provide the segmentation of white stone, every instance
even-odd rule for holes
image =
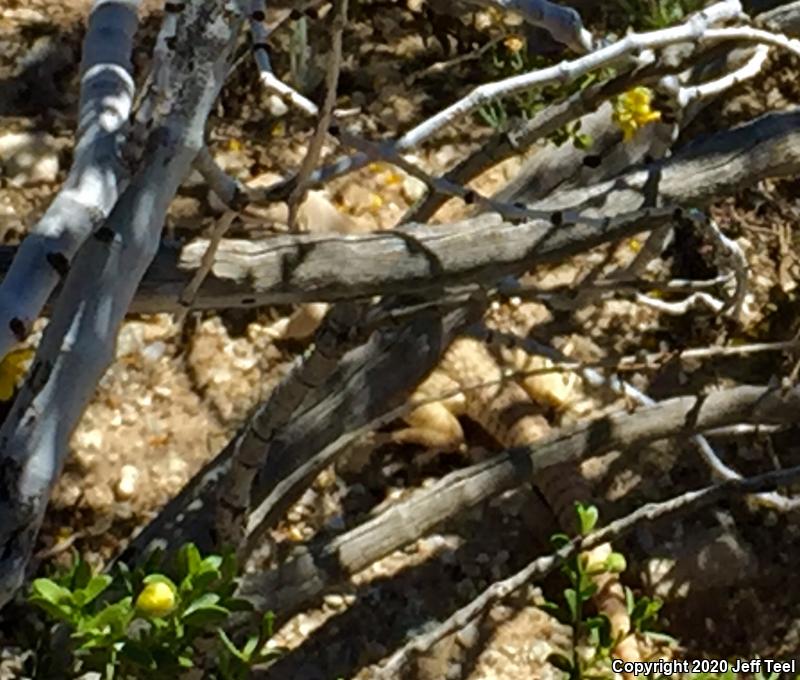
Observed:
[[[133,497],[136,491],[137,484],[140,476],[140,471],[135,466],[129,465],[124,465],[121,469],[120,474],[120,478],[117,483],[115,490],[117,498],[121,500],[127,500]]]
[[[405,199],[410,203],[414,203],[421,199],[425,195],[426,189],[426,184],[417,178],[409,176],[403,182],[402,189],[402,193]]]
[[[166,352],[167,347],[165,343],[161,341],[157,341],[147,345],[142,352],[142,356],[145,361],[152,362],[158,361]]]
[[[271,115],[275,117],[280,117],[285,115],[289,110],[288,105],[284,102],[282,98],[272,93],[267,99],[267,107]]]
[[[55,141],[51,136],[37,133],[24,132],[22,133],[7,133],[0,136],[0,164],[3,173],[13,186],[23,186],[40,183],[51,183],[56,181],[59,170],[59,160]]]
[[[93,429],[91,430],[81,430],[76,435],[77,444],[83,448],[100,450],[103,442],[103,434],[101,430],[97,429]]]

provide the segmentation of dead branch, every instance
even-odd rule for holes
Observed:
[[[212,272],[197,292],[194,309],[208,309],[322,301],[331,302],[452,287],[494,283],[503,276],[527,270],[539,263],[556,260],[646,228],[641,222],[609,230],[565,225],[557,229],[540,221],[512,225],[491,214],[447,225],[406,227],[406,231],[377,233],[365,236],[283,235],[259,241],[222,240]],[[770,114],[732,130],[721,132],[689,145],[669,159],[633,170],[620,178],[586,188],[561,192],[554,198],[534,204],[537,209],[579,208],[594,218],[637,210],[642,202],[642,191],[651,175],[660,175],[658,188],[660,205],[705,205],[720,195],[728,195],[768,177],[792,176],[800,170],[799,112],[791,111]],[[173,244],[163,244],[141,284],[130,310],[137,313],[179,310],[179,298],[199,266],[209,241],[200,239],[183,248]],[[0,274],[7,271],[16,248],[0,247]],[[347,260],[346,271],[336,264]],[[690,184],[683,180],[689,175],[695,179]]]
[[[630,413],[620,412],[565,428],[530,446],[505,451],[486,461],[451,473],[429,488],[390,508],[377,517],[331,541],[301,549],[296,557],[266,573],[248,575],[241,591],[262,611],[273,610],[282,618],[290,616],[326,590],[390,553],[418,539],[472,507],[528,480],[536,479],[537,470],[617,449],[628,449],[653,441],[741,423],[776,424],[793,422],[800,412],[800,390],[776,390],[765,386],[733,388],[712,393],[704,397],[691,396],[674,398]]]
[[[205,121],[227,74],[242,16],[228,8],[228,2],[187,1],[178,13],[175,46],[169,57],[164,117],[156,119],[148,140],[148,155],[106,221],[79,252],[66,278],[51,320],[43,336],[29,376],[0,431],[0,514],[2,521],[0,528],[0,605],[5,604],[21,584],[52,486],[58,477],[69,449],[69,438],[91,397],[99,380],[113,358],[117,333],[144,273],[157,252],[162,226],[170,203],[202,144]]]
[[[510,224],[491,214],[454,224],[437,226],[410,226],[402,231],[343,237],[316,235],[281,236],[262,242],[224,241],[211,273],[217,278],[200,289],[197,306],[256,304],[340,300],[496,282],[502,276],[523,272],[542,262],[553,261],[643,229],[641,220],[615,226],[562,225],[557,228],[542,220]],[[569,207],[597,219],[636,211],[641,206],[644,189],[651,177],[657,177],[658,205],[700,205],[767,177],[793,175],[800,169],[800,145],[797,131],[800,112],[773,113],[733,130],[719,133],[688,147],[669,159],[632,171],[622,177],[590,187],[557,194],[557,199],[545,199],[532,206],[548,212]],[[180,268],[193,269],[205,247],[203,240],[188,245],[181,255]],[[153,284],[163,302],[173,288],[172,282],[165,280]],[[335,263],[348,262],[347,273]],[[158,264],[169,266],[163,257]]]
[[[530,581],[543,578],[571,555],[619,538],[645,523],[651,523],[702,509],[730,497],[773,489],[780,485],[792,483],[800,479],[800,466],[785,470],[774,471],[746,479],[728,481],[685,493],[666,501],[646,504],[622,518],[584,537],[575,539],[553,554],[538,558],[512,576],[493,584],[471,602],[454,613],[446,620],[429,632],[414,638],[394,653],[382,667],[378,677],[388,679],[397,677],[402,669],[414,655],[426,652],[446,636],[463,628],[495,602],[504,598]]]
[[[376,331],[367,343],[352,350],[343,357],[335,373],[319,388],[308,395],[285,430],[279,433],[273,449],[270,468],[262,472],[253,485],[252,502],[264,512],[270,507],[276,516],[291,503],[298,489],[300,494],[309,480],[304,478],[287,489],[279,487],[280,482],[346,432],[355,430],[404,402],[416,386],[437,363],[441,354],[456,334],[466,325],[476,320],[482,308],[460,308],[443,316],[436,310],[427,310],[400,327],[390,326]],[[132,542],[120,559],[132,564],[141,560],[155,547],[179,546],[190,540],[205,550],[215,549],[214,512],[220,480],[228,471],[238,436],[186,486]],[[306,469],[307,477],[313,478],[325,461],[318,462]]]
[[[88,29],[84,43],[75,155],[69,174],[61,190],[19,248],[0,285],[0,357],[5,356],[14,344],[25,337],[53,290],[66,274],[78,249],[91,232],[106,218],[129,179],[129,172],[120,155],[119,136],[127,124],[134,92],[131,58],[133,38],[137,28],[139,0],[118,0],[114,2],[95,2],[89,17]]]

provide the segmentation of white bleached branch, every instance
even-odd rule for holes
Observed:
[[[571,7],[564,7],[547,0],[470,0],[473,4],[490,5],[505,11],[512,11],[520,14],[526,22],[544,29],[557,41],[568,46],[576,52],[581,53],[591,52],[593,45],[592,35],[584,26],[579,13]]]
[[[139,0],[96,0],[90,14],[87,34],[84,42],[78,125],[73,165],[60,192],[22,244],[8,273],[0,286],[0,357],[5,356],[17,340],[25,337],[53,290],[69,269],[73,257],[90,232],[107,217],[128,179],[128,171],[120,157],[119,142],[128,120],[134,89],[130,60],[133,37],[137,28]]]
[[[310,116],[317,116],[317,106],[307,98],[277,78],[273,72],[267,49],[267,40],[270,33],[261,21],[253,20],[251,24],[251,31],[253,43],[254,55],[259,74],[259,80],[265,88],[273,92]]]
[[[734,71],[714,80],[697,85],[687,85],[680,88],[677,95],[677,102],[679,106],[686,107],[696,101],[715,97],[747,80],[751,79],[758,75],[764,67],[770,50],[769,45],[758,45],[746,63]]]
[[[639,64],[652,63],[654,56],[651,51],[682,43],[700,43],[711,26],[737,18],[743,13],[739,0],[723,0],[693,15],[682,25],[645,33],[632,33],[618,41],[576,59],[476,87],[469,94],[413,128],[393,142],[395,152],[399,154],[412,150],[460,117],[496,98],[503,97],[535,87],[542,87],[556,83],[568,83],[591,72],[628,60],[635,55]],[[366,153],[357,153],[343,158],[313,173],[309,179],[309,183],[320,184],[347,173],[358,170],[371,160]],[[737,35],[731,34],[725,37],[719,36],[715,40],[737,40]],[[750,39],[759,41],[749,32]],[[280,192],[275,186],[272,193]],[[283,185],[292,185],[290,180]]]
[[[152,130],[147,141],[148,153],[143,164],[114,207],[107,221],[85,244],[76,257],[41,342],[29,376],[0,432],[0,606],[9,600],[22,583],[51,489],[60,472],[69,449],[69,439],[105,370],[113,359],[117,333],[137,288],[158,247],[166,210],[202,144],[206,119],[228,73],[233,47],[244,18],[224,0],[189,0],[178,15],[174,52],[170,56],[169,80],[165,84],[165,115]]]
[[[715,23],[736,17],[741,13],[741,4],[735,0],[726,0],[710,7],[694,16],[684,24],[648,33],[632,33],[616,42],[577,59],[478,86],[469,94],[441,111],[402,136],[397,142],[398,150],[404,151],[415,147],[458,118],[497,98],[504,97],[535,87],[541,87],[555,83],[569,83],[582,76],[602,68],[611,66],[630,54],[659,49],[681,42],[697,42],[705,40],[711,31],[715,40],[747,39],[790,46],[790,38],[781,40],[771,33],[754,29],[718,29],[712,32],[711,28]]]

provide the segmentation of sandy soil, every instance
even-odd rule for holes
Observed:
[[[65,561],[73,548],[100,566],[229,439],[285,372],[303,343],[276,339],[291,308],[194,314],[181,330],[169,315],[130,317],[120,335],[116,356],[73,438],[73,452],[53,495],[39,549],[48,561]],[[475,596],[485,585],[516,570],[542,550],[542,503],[525,488],[476,511],[457,524],[379,562],[317,608],[293,619],[280,634],[279,641],[295,650],[278,663],[269,677],[318,678],[371,677],[370,667],[404,640]],[[685,577],[689,586],[670,592],[664,621],[690,657],[797,655],[800,644],[800,606],[795,577],[797,528],[790,518],[736,504],[717,513],[637,535],[624,544],[631,566],[629,584],[646,593],[645,563],[652,555],[706,552],[707,560]],[[0,11],[0,133],[34,131],[43,135],[60,168],[54,181],[16,185],[0,178],[0,235],[5,243],[16,243],[41,214],[69,168],[82,23],[88,0],[57,4],[49,0],[6,0]],[[482,77],[479,60],[425,76],[425,69],[469,50],[470,41],[487,38],[496,29],[460,25],[446,36],[424,15],[396,2],[356,3],[344,47],[353,58],[343,73],[339,107],[358,107],[357,128],[371,136],[394,135],[452,99]],[[797,327],[797,181],[765,182],[736,196],[722,198],[713,210],[723,227],[746,249],[754,275],[752,315],[734,338],[763,341],[789,338]],[[569,632],[538,608],[543,590],[532,587],[420,661],[414,677],[483,678],[560,677],[545,657]],[[463,462],[449,455],[422,466],[413,463],[417,449],[388,446],[375,453],[366,472],[327,471],[288,516],[274,537],[288,544],[327,530],[353,527],[386,499],[399,498]],[[252,69],[244,65],[234,73],[210,128],[210,145],[223,167],[246,181],[256,181],[299,164],[309,136],[309,120],[271,117]],[[649,349],[711,344],[731,333],[717,320],[701,315],[665,319],[620,301],[593,306],[555,341],[571,340],[591,358]],[[633,470],[608,458],[595,482],[600,508],[610,517],[707,479],[700,465],[669,445],[645,449]],[[381,163],[330,184],[323,197],[361,230],[391,228],[420,194],[417,182]],[[656,397],[719,383],[767,381],[791,364],[775,354],[745,362],[718,360],[686,371],[670,365],[641,379]],[[741,120],[797,100],[797,64],[777,58],[766,77],[710,111],[695,125],[698,130]],[[215,213],[214,201],[202,185],[188,182],[174,203],[166,229],[168,236],[187,240],[208,230]],[[798,462],[798,439],[791,433],[723,442],[723,450],[747,472],[763,469],[762,457],[779,453],[783,466]],[[488,136],[489,129],[468,120],[415,155],[430,171],[442,171]],[[144,3],[143,42],[135,58],[140,78],[157,24],[155,1]],[[321,76],[326,36],[317,29],[306,79],[311,89]],[[476,185],[487,194],[514,175],[517,159],[481,177]],[[674,276],[688,278],[703,264],[686,257],[679,244],[667,260]],[[477,427],[466,424],[471,453],[496,446]],[[276,33],[275,68],[284,73],[289,30]],[[575,277],[575,266],[538,273],[538,281]],[[463,213],[464,206],[453,200],[437,217],[443,221]],[[551,600],[564,585],[552,578],[540,586]],[[713,539],[719,526],[733,526],[734,542]],[[417,73],[413,88],[397,77],[398,62],[406,79]],[[28,343],[37,343],[44,321]]]

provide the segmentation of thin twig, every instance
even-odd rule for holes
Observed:
[[[379,677],[387,680],[399,677],[403,668],[413,656],[426,652],[445,637],[462,629],[494,603],[507,597],[516,590],[535,579],[542,579],[572,555],[620,538],[645,523],[650,523],[681,514],[693,512],[730,497],[773,489],[800,480],[800,466],[780,471],[775,471],[749,478],[732,479],[682,494],[667,501],[647,504],[631,513],[584,537],[577,537],[554,553],[536,559],[514,575],[491,585],[469,604],[453,613],[449,618],[429,632],[413,639],[396,651],[380,669]]]
[[[196,271],[179,298],[180,309],[175,314],[175,326],[180,329],[193,305],[199,290],[212,268],[219,244],[237,217],[237,212],[228,209],[222,216],[217,219],[213,230],[209,238],[205,252],[201,259],[200,266]]]
[[[325,82],[326,92],[315,131],[311,139],[305,156],[296,177],[296,185],[288,200],[288,231],[295,231],[297,214],[300,205],[303,201],[307,191],[307,181],[319,160],[324,142],[330,126],[336,101],[339,76],[342,62],[342,38],[347,19],[348,0],[336,0],[334,4],[331,32],[331,45]]]

